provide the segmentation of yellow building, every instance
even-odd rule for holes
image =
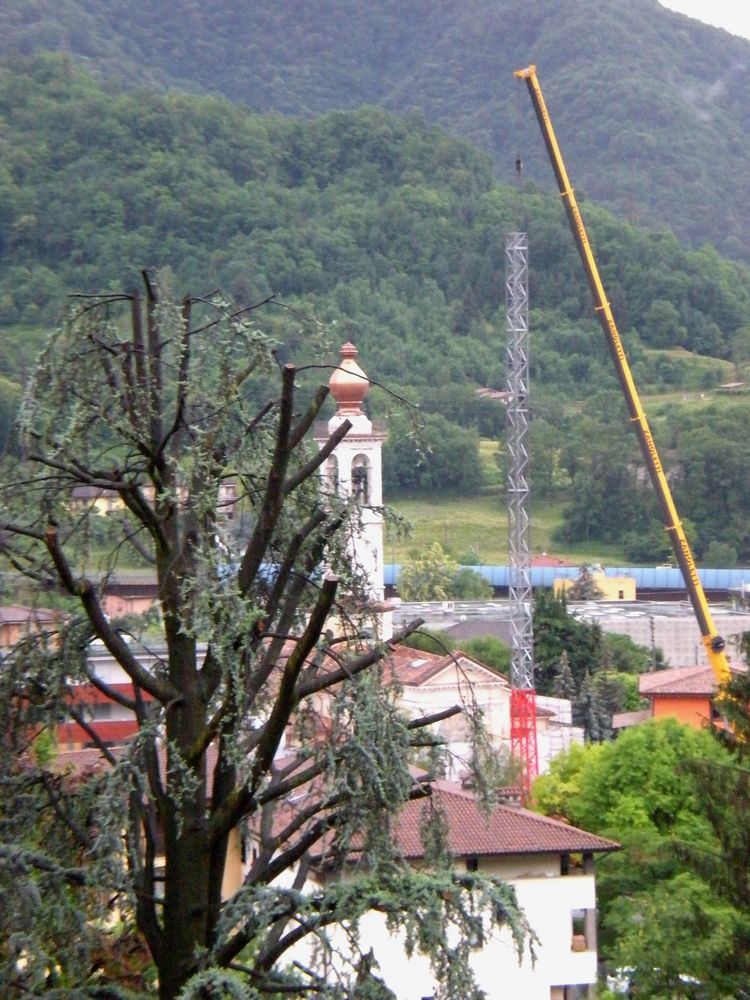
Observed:
[[[98,514],[105,515],[125,509],[125,505],[120,495],[116,490],[92,485],[79,485],[72,488],[69,503],[69,510],[76,515],[92,509]],[[237,507],[237,484],[234,479],[226,478],[220,482],[217,500],[217,512],[221,520],[233,520]],[[180,486],[178,492],[179,503],[185,504],[189,495],[187,486]],[[154,487],[144,486],[143,493],[150,503],[154,502]]]
[[[566,594],[570,600],[583,599],[607,601],[636,601],[636,589],[635,578],[628,576],[607,576],[603,570],[586,568],[585,572],[593,588],[580,588],[583,581],[584,570],[576,579],[559,578],[554,580],[553,589],[555,596]]]

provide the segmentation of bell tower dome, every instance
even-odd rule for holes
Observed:
[[[329,390],[337,404],[337,414],[346,417],[363,415],[362,404],[369,391],[370,383],[365,373],[356,361],[358,350],[351,342],[347,342],[340,348],[341,360],[339,365],[333,372],[329,380]]]

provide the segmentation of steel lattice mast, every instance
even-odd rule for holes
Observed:
[[[538,772],[538,763],[534,677],[532,595],[530,567],[529,456],[528,390],[529,384],[528,272],[527,233],[513,232],[506,236],[506,324],[507,328],[509,456],[508,493],[509,534],[509,594],[512,661],[511,680],[511,746],[514,757],[523,765],[523,786],[526,794]]]

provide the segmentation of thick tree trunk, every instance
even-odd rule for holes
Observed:
[[[205,947],[209,904],[209,862],[204,824],[198,810],[193,807],[186,807],[181,810],[181,833],[172,808],[165,845],[166,857],[163,938],[161,959],[158,966],[160,1000],[174,1000],[186,982],[196,970],[200,950]]]
[[[210,854],[207,826],[205,765],[189,770],[189,777],[198,779],[198,788],[191,790],[183,785],[181,773],[186,771],[185,756],[205,726],[205,715],[200,699],[192,692],[188,692],[167,713],[168,793],[164,816],[165,850],[165,884],[162,946],[158,964],[160,985],[159,992],[160,1000],[173,1000],[196,969],[200,951],[207,946],[209,937],[210,884]]]
[[[162,511],[165,516],[165,549],[156,558],[168,652],[168,675],[179,695],[166,711],[167,792],[164,810],[165,883],[162,945],[158,963],[160,1000],[174,1000],[197,967],[200,954],[209,943],[210,879],[211,870],[208,831],[206,771],[205,756],[196,761],[190,760],[191,752],[205,734],[207,706],[202,695],[196,641],[187,628],[181,611],[183,599],[181,582],[193,573],[190,533],[190,514],[179,526],[176,509]]]

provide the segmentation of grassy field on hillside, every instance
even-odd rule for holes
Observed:
[[[437,540],[452,557],[465,564],[508,564],[508,534],[507,511],[500,494],[468,498],[410,497],[394,498],[389,505],[411,525],[410,537],[398,539],[393,531],[387,531],[384,554],[386,563],[399,563]],[[551,533],[561,520],[562,501],[542,501],[532,505],[531,528],[531,546],[533,554],[547,553],[576,563],[597,562],[612,565],[624,563],[623,551],[617,546],[555,546],[551,540]]]
[[[480,496],[469,497],[401,496],[386,499],[389,504],[411,527],[408,537],[400,537],[392,530],[386,531],[384,561],[399,563],[437,541],[454,558],[463,564],[495,565],[508,563],[508,523],[507,504],[503,477],[495,459],[498,442],[484,438],[480,444],[480,455],[484,464],[485,486]],[[615,565],[624,562],[624,555],[620,547],[599,545],[556,547],[550,537],[562,519],[563,500],[540,499],[532,504],[531,527],[531,546],[533,554],[547,553],[572,562],[600,562]]]
[[[464,564],[506,564],[508,560],[508,526],[505,484],[496,460],[497,441],[484,438],[480,443],[480,455],[484,466],[485,484],[480,495],[471,497],[404,496],[386,497],[386,502],[412,527],[408,537],[400,537],[393,531],[387,531],[385,541],[385,561],[399,563],[437,540],[453,558]],[[694,411],[710,407],[732,409],[740,404],[746,405],[746,396],[699,388],[701,371],[707,370],[731,382],[734,374],[731,363],[704,358],[681,349],[648,351],[654,359],[665,357],[692,369],[695,388],[644,394],[642,400],[653,423],[658,447],[664,419],[674,424],[682,411]],[[557,546],[552,540],[553,531],[561,524],[565,498],[533,500],[531,517],[531,555],[546,553],[574,563],[599,562],[605,565],[628,565],[621,546],[596,543]]]
[[[643,348],[650,364],[657,372],[661,367],[668,366],[672,374],[671,381],[684,392],[711,390],[723,383],[734,381],[738,377],[734,364],[730,361],[695,353],[680,347],[672,348]]]

